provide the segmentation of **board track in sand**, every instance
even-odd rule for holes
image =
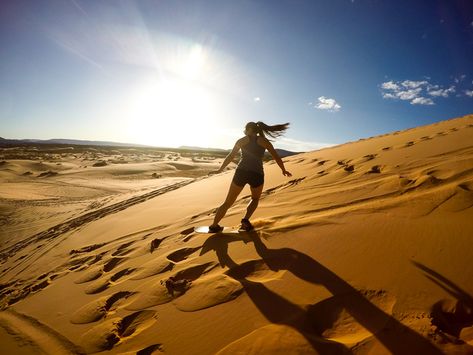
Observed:
[[[182,181],[129,199],[84,214],[80,216],[54,226],[45,231],[36,234],[0,252],[0,262],[14,255],[17,251],[22,249],[27,246],[40,240],[50,240],[69,231],[80,227],[86,224],[104,217],[111,214],[116,213],[134,205],[141,203],[163,194],[180,188],[196,181],[197,179]]]

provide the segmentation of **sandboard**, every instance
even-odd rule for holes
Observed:
[[[214,234],[217,233],[233,233],[237,234],[241,232],[239,230],[238,228],[230,227],[224,227],[223,230],[222,230],[218,232],[213,232],[209,231],[209,226],[196,226],[198,227],[194,227],[194,231],[198,233]]]

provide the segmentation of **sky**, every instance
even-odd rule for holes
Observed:
[[[124,142],[166,147],[193,146],[229,149],[243,134],[244,125],[250,121],[262,121],[269,124],[291,122],[285,137],[274,142],[275,147],[297,151],[306,151],[436,122],[473,113],[473,1],[467,0],[198,0],[31,0],[3,0],[0,6],[0,137],[14,139],[32,138],[39,139],[64,138]]]

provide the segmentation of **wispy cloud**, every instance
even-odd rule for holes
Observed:
[[[258,102],[262,100],[261,99],[260,97],[255,97],[253,98],[254,102]]]
[[[341,107],[341,106],[336,100],[332,98],[328,98],[324,96],[320,96],[317,100],[318,100],[318,102],[314,104],[314,107],[321,110],[326,110],[330,112],[336,112],[340,111]],[[312,105],[312,103],[309,104]]]
[[[385,99],[390,99],[408,101],[413,105],[435,105],[433,98],[438,98],[440,97],[447,98],[456,92],[456,87],[452,85],[446,88],[439,85],[430,83],[428,80],[415,81],[411,80],[397,81],[390,81],[384,82],[380,85],[382,97]],[[466,77],[462,75],[458,80],[462,80]]]
[[[464,94],[470,97],[473,97],[473,90],[465,90],[464,92],[466,93]]]
[[[411,102],[411,104],[428,105],[434,105],[434,103],[432,99],[428,98],[420,97],[415,97]]]
[[[428,93],[430,96],[439,97],[444,97],[446,98],[451,94],[455,93],[456,89],[455,90],[455,86],[451,86],[447,89],[436,88],[438,87],[436,86],[431,87],[433,88],[429,88]]]
[[[457,77],[454,78],[454,82],[458,84],[459,83],[463,81],[464,81],[464,80],[466,77],[466,75],[462,74],[464,75],[461,75]]]

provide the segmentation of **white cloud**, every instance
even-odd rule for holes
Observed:
[[[434,105],[434,103],[431,98],[417,97],[411,101],[412,106],[413,105]]]
[[[428,90],[428,94],[431,96],[438,97],[443,97],[447,98],[451,93],[455,93],[455,86],[451,86],[447,89],[438,89],[438,85],[435,89],[433,85],[432,88],[433,89],[435,90]]]
[[[314,107],[318,109],[330,111],[328,112],[336,112],[340,110],[341,109],[341,105],[337,103],[335,99],[331,98],[328,98],[324,96],[320,96],[318,99],[318,103],[316,103]]]
[[[473,90],[465,90],[465,95],[470,96],[468,97],[473,97]]]
[[[425,97],[430,96],[436,98],[442,97],[447,98],[456,91],[456,87],[452,84],[449,88],[445,88],[439,85],[430,83],[428,80],[414,81],[415,80],[393,81],[394,80],[384,82],[380,85],[382,97],[385,99],[390,99],[408,101],[413,105],[434,105],[435,103],[432,98]],[[458,78],[454,81],[460,80],[458,81],[464,80],[465,76],[463,75]]]
[[[400,91],[396,93],[396,95],[399,99],[409,101],[419,97],[420,94],[422,89],[421,88],[418,88],[414,89],[409,89],[404,91]]]
[[[403,86],[410,89],[415,89],[428,84],[428,82],[426,81],[416,81],[406,80],[401,83],[402,85]]]
[[[396,99],[397,97],[397,96],[391,93],[383,93],[382,96],[383,94],[383,98],[388,99]]]
[[[393,81],[389,81],[389,82],[382,83],[381,87],[384,89],[389,90],[399,90],[399,85],[395,84]]]
[[[261,100],[261,98],[259,97],[254,97],[253,101],[254,100],[256,102],[262,101]]]

